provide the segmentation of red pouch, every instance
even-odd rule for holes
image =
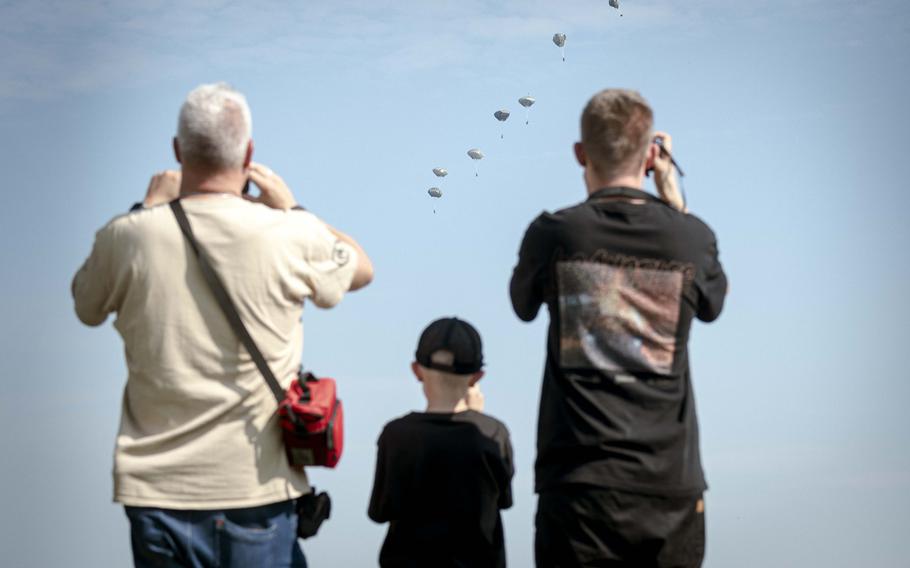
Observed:
[[[335,379],[329,378],[317,378],[311,373],[301,372],[288,389],[284,399],[279,406],[278,413],[288,460],[292,468],[302,470],[304,466],[323,466],[333,468],[339,462],[343,448],[343,409],[341,401],[337,399]]]

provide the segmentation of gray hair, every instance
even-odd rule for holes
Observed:
[[[242,166],[245,158],[247,147],[252,135],[252,123],[250,111],[245,96],[225,83],[202,84],[190,92],[181,108],[178,122],[177,137],[182,163],[219,170],[235,168]]]

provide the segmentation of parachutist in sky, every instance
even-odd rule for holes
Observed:
[[[552,39],[553,43],[561,49],[562,56],[562,60],[565,61],[565,52],[566,34],[560,33],[555,33]]]
[[[510,115],[509,111],[505,109],[502,109],[494,112],[494,116],[499,122],[503,123],[508,119]],[[501,127],[501,139],[503,139],[504,135]]]
[[[518,101],[521,106],[526,108],[526,125],[529,124],[529,116],[530,108],[536,101],[536,99],[530,96],[523,96]]]
[[[429,196],[430,196],[437,199],[442,197],[442,192],[440,188],[436,187],[431,187],[428,191]],[[435,206],[434,205],[433,212],[435,215],[436,213]]]
[[[620,8],[620,4],[619,0],[609,0],[609,5],[615,9],[619,9]],[[622,13],[620,13],[621,18],[622,17]]]
[[[479,176],[477,163],[482,159],[483,159],[484,155],[479,149],[474,148],[467,151],[467,155],[474,161],[475,169],[475,177]]]

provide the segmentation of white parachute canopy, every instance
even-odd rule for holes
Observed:
[[[562,56],[562,60],[565,61],[565,52],[566,34],[562,33],[555,33],[552,39],[553,43],[561,49]]]
[[[484,155],[479,149],[473,148],[467,151],[467,155],[474,161],[475,169],[475,177],[479,176],[477,163],[482,159],[483,159]]]
[[[619,9],[620,5],[619,0],[609,0],[609,5],[614,8],[617,9]]]
[[[438,177],[443,177],[447,176],[448,172],[447,169],[443,168],[433,168],[433,173]]]
[[[501,109],[493,113],[494,117],[501,123],[503,123],[508,119],[510,115],[509,111],[505,109]],[[505,138],[501,127],[501,139]]]
[[[441,189],[437,187],[432,187],[428,189],[428,193],[431,197],[435,198],[439,198],[443,196]]]
[[[519,104],[526,109],[526,124],[529,124],[529,116],[530,108],[536,101],[536,99],[530,96],[525,96],[518,99]]]

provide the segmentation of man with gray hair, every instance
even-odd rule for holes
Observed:
[[[288,467],[271,392],[221,310],[167,202],[179,198],[198,241],[278,380],[286,388],[301,364],[303,341],[302,313],[306,299],[325,309],[338,303],[346,291],[360,289],[372,280],[372,264],[357,242],[299,207],[285,182],[268,168],[252,162],[251,115],[244,96],[224,84],[210,84],[193,89],[182,106],[173,148],[182,169],[154,175],[144,201],[98,230],[92,252],[74,278],[72,288],[78,319],[90,326],[101,325],[110,313],[116,313],[115,327],[124,341],[128,372],[114,462],[114,500],[124,505],[130,522],[135,566],[306,566],[297,538],[294,499],[310,490],[305,473]],[[260,188],[255,198],[242,191],[249,180]]]
[[[539,414],[535,489],[539,495],[536,522],[536,558],[539,567],[585,567],[604,566],[697,568],[704,555],[704,480],[699,451],[698,427],[689,370],[687,344],[692,318],[713,322],[722,310],[727,284],[711,228],[687,212],[672,171],[669,134],[652,131],[653,113],[642,97],[634,91],[608,89],[592,97],[581,117],[581,142],[575,145],[576,158],[583,168],[588,197],[583,203],[552,213],[543,212],[527,229],[511,281],[511,298],[516,315],[531,322],[545,302],[551,317]],[[641,190],[646,172],[653,169],[659,197]]]

